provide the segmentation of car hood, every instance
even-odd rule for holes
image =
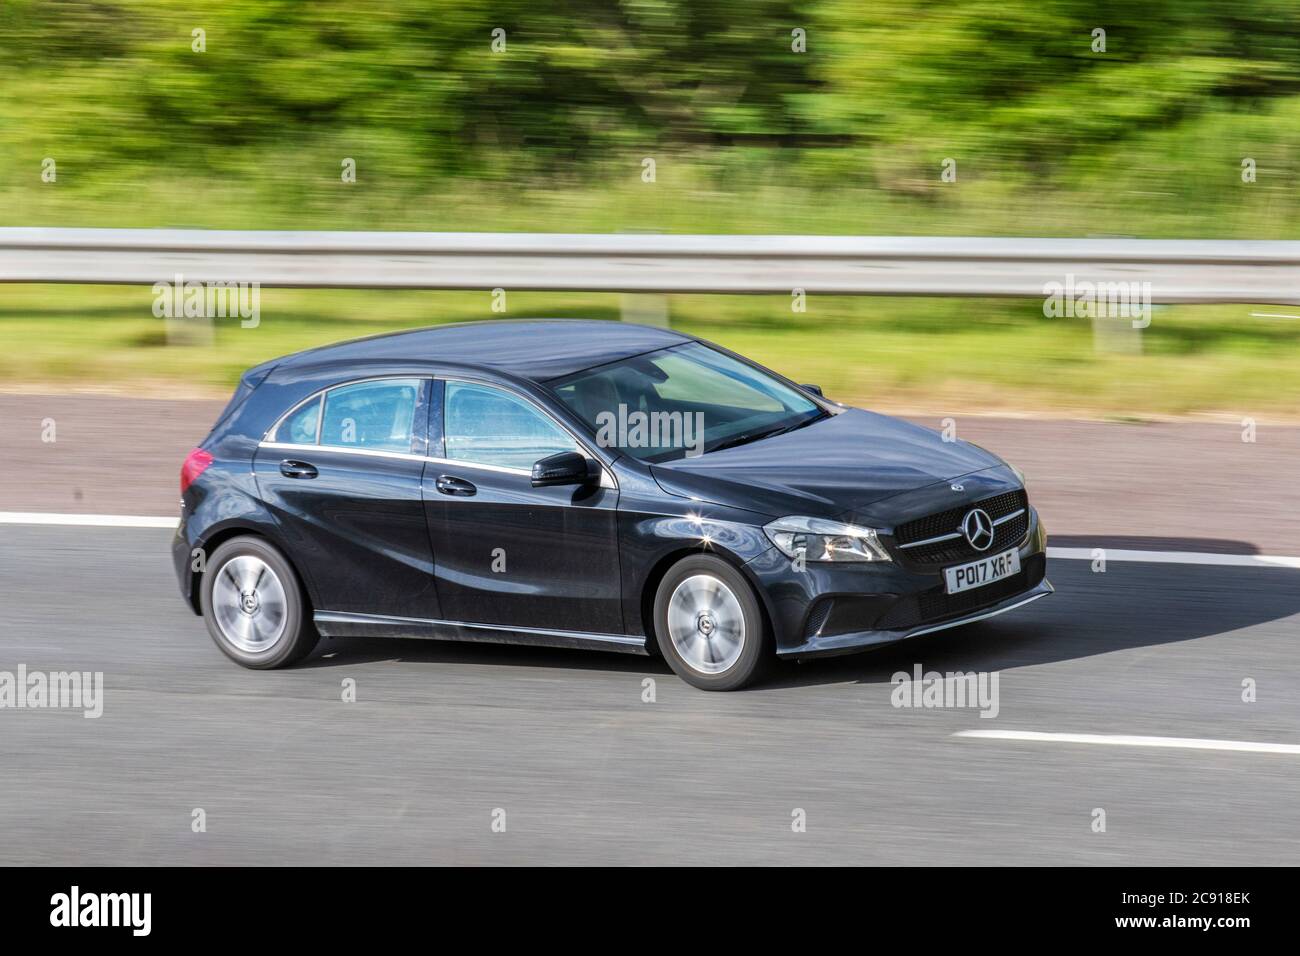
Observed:
[[[849,410],[788,433],[703,455],[650,466],[657,483],[670,494],[779,517],[794,514],[833,517],[860,510],[873,503],[941,481],[948,481],[1001,464],[1001,459],[967,441],[944,441],[936,431],[857,408]]]

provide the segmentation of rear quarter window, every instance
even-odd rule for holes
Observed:
[[[321,404],[319,396],[294,412],[280,424],[276,434],[276,441],[296,444],[316,444]]]

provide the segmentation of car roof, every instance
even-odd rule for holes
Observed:
[[[409,363],[413,361],[464,367],[480,366],[534,381],[545,381],[616,360],[691,341],[692,337],[663,328],[613,321],[566,319],[494,320],[451,324],[374,336],[307,350],[278,361],[282,368],[391,361]]]

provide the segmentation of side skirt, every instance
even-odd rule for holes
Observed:
[[[642,636],[530,628],[321,610],[314,613],[313,618],[319,632],[326,637],[393,637],[525,645],[598,650],[647,655],[646,638]]]

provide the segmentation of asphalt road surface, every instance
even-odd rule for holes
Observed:
[[[164,530],[0,526],[0,669],[103,671],[103,716],[86,720],[78,710],[0,710],[0,864],[216,864],[689,863],[702,864],[1294,864],[1300,860],[1300,755],[977,739],[952,736],[968,729],[1300,742],[1300,570],[1113,562],[1100,574],[1083,561],[1053,561],[1048,572],[1059,593],[1001,618],[864,655],[782,667],[768,684],[740,694],[711,694],[690,689],[656,660],[597,653],[400,641],[332,641],[296,669],[267,673],[242,670],[220,654],[176,593]],[[891,676],[919,664],[926,670],[999,672],[998,716],[982,719],[978,709],[893,707]],[[655,680],[656,702],[642,702],[644,679]],[[344,680],[355,680],[356,702],[341,700]],[[206,833],[191,829],[196,807],[205,812]],[[1241,700],[1246,678],[1255,681],[1257,701]],[[797,809],[806,815],[806,832],[791,829]],[[496,810],[505,810],[505,832],[493,832]],[[1098,808],[1105,812],[1105,832],[1093,832]]]

